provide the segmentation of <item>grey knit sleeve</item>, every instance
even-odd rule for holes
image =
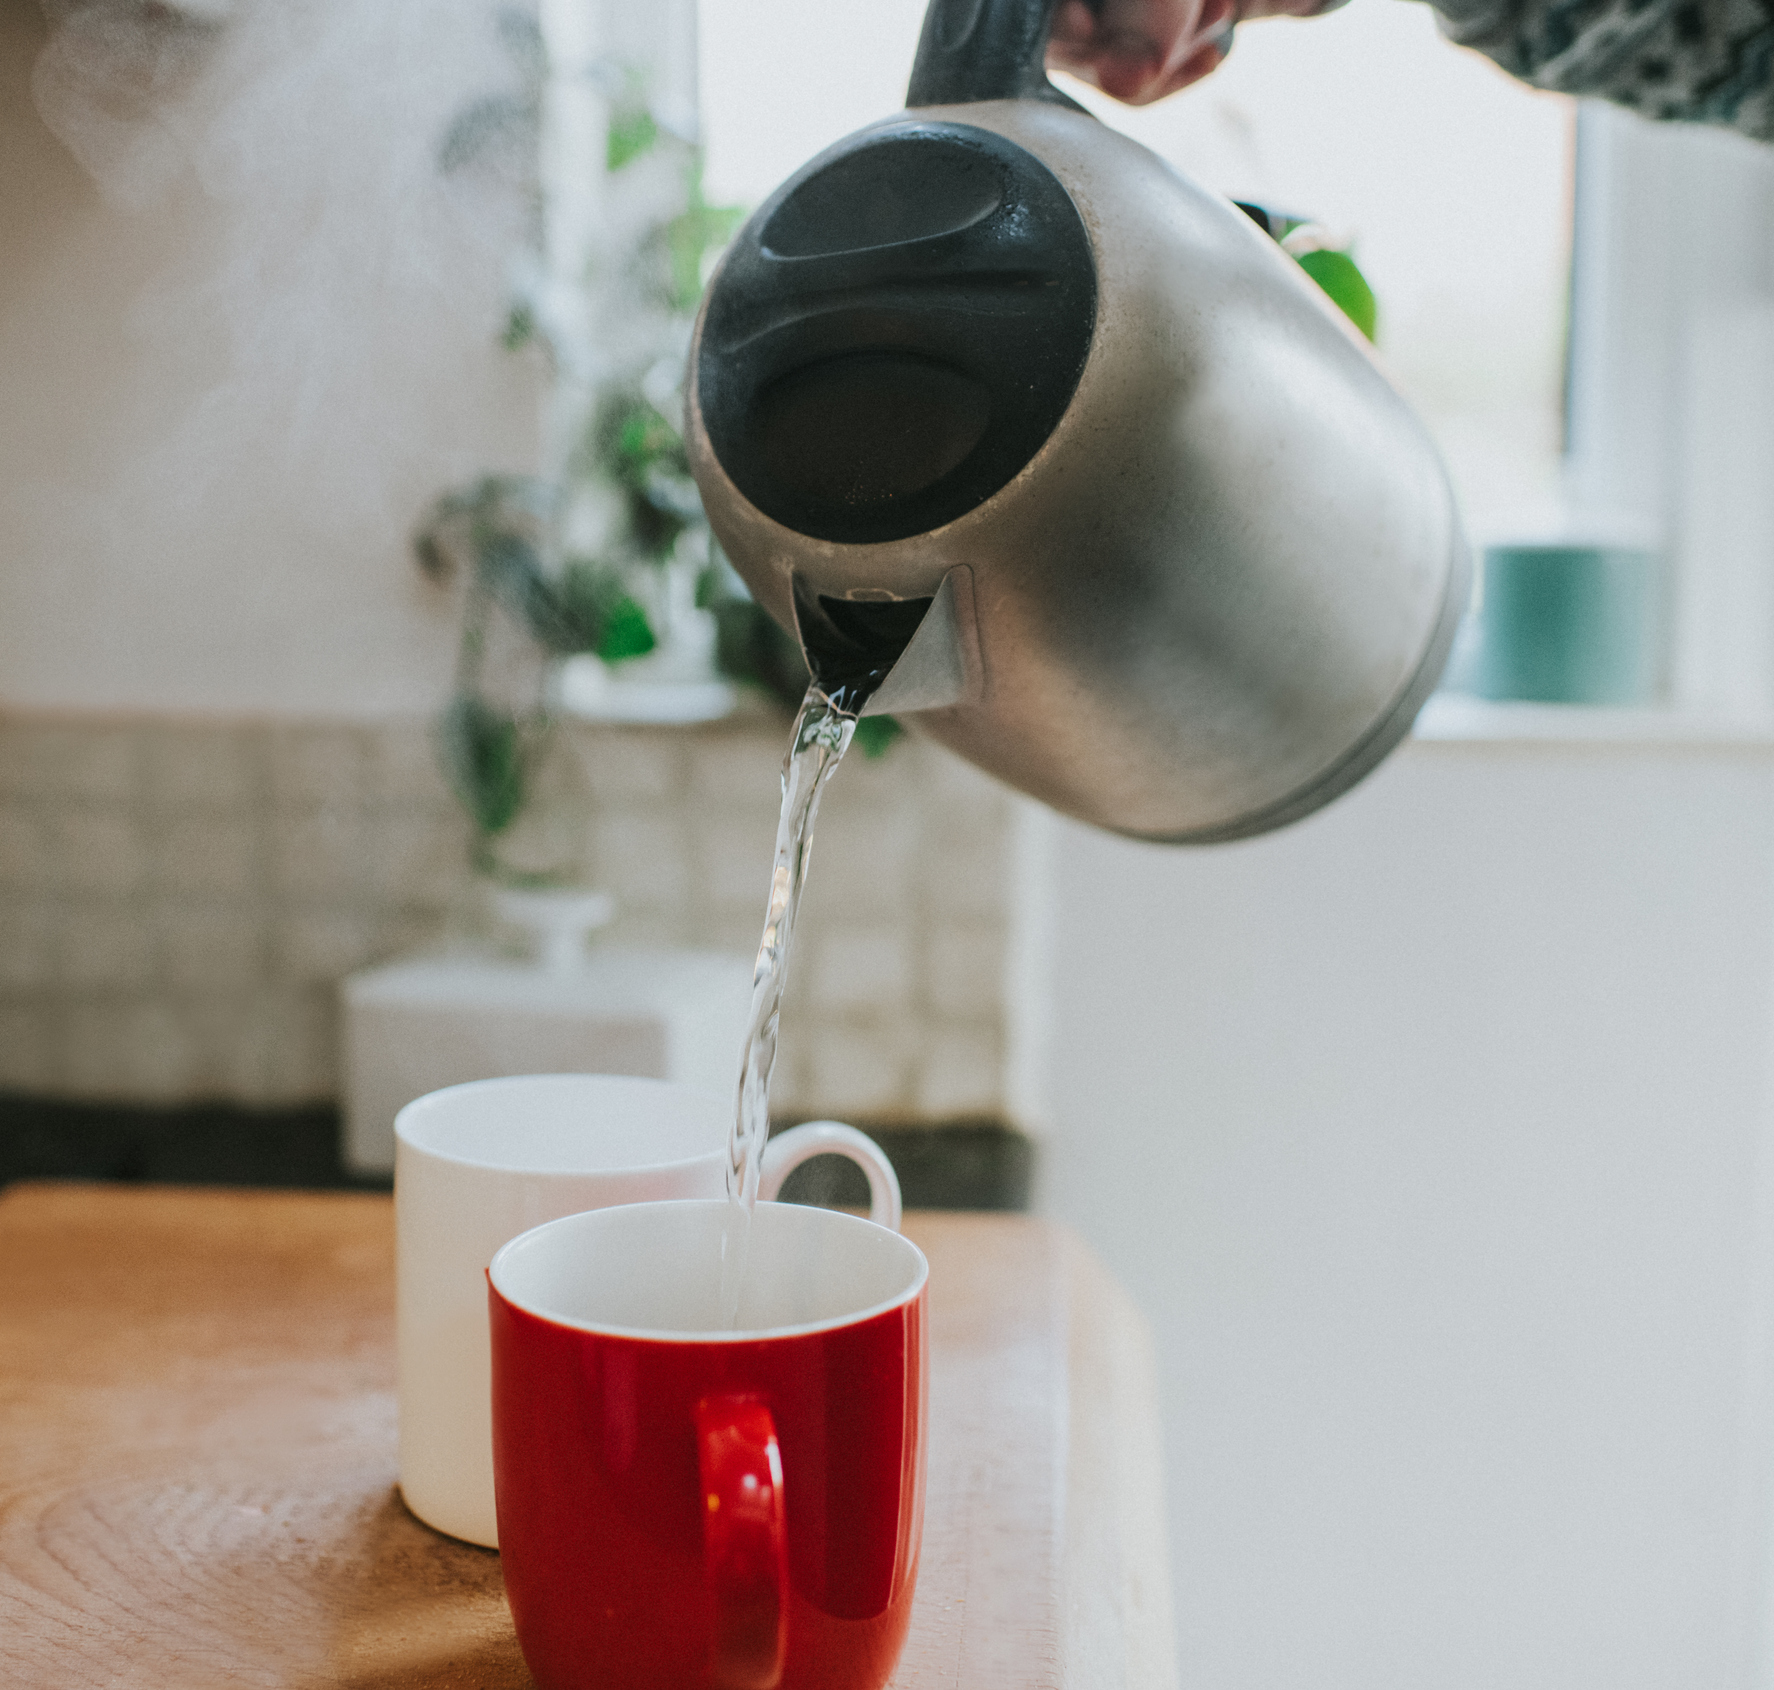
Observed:
[[[1728,126],[1757,139],[1774,141],[1774,0],[1435,0],[1444,33],[1457,44],[1478,49],[1511,74],[1542,88],[1604,98],[1654,118]]]

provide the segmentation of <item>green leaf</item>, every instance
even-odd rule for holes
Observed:
[[[452,490],[436,499],[412,542],[419,566],[436,579],[444,579],[459,560],[471,556],[484,588],[498,593],[513,611],[521,614],[529,580],[540,568],[529,536],[548,527],[556,500],[552,488],[535,478],[489,475],[466,487]]]
[[[644,477],[641,490],[649,503],[658,510],[672,514],[686,523],[699,519],[704,514],[699,492],[692,477],[673,463],[660,459],[649,466]]]
[[[501,338],[501,344],[507,351],[516,351],[536,337],[537,323],[533,309],[528,303],[520,302],[511,307]]]
[[[440,724],[441,749],[446,772],[457,796],[468,811],[478,832],[493,836],[509,826],[522,808],[525,793],[520,731],[516,719],[472,695],[458,695],[447,709]]]
[[[475,536],[476,559],[482,579],[490,591],[513,612],[527,616],[535,587],[541,577],[540,558],[536,548],[526,536],[482,522]]]
[[[605,625],[596,653],[604,662],[613,663],[644,655],[654,649],[657,642],[644,610],[632,597],[624,596],[613,608]]]
[[[575,560],[567,564],[552,594],[554,616],[545,643],[561,656],[597,652],[610,611],[621,596],[620,582],[592,563]]]
[[[632,492],[628,499],[628,517],[629,537],[635,552],[642,558],[654,563],[662,563],[672,555],[679,537],[688,526],[687,521],[673,510],[661,508],[640,492]]]
[[[643,107],[613,114],[609,127],[606,158],[607,168],[612,174],[652,149],[658,138],[658,128],[652,114]]]
[[[859,717],[854,734],[854,742],[868,759],[875,759],[884,755],[905,731],[902,724],[890,714]]]
[[[1377,326],[1377,303],[1371,288],[1349,253],[1330,249],[1320,249],[1298,255],[1296,261],[1370,342],[1375,341]]]
[[[786,709],[796,709],[811,679],[799,643],[748,595],[717,600],[713,607],[717,629],[715,656],[717,669],[729,678],[759,686]]]
[[[567,655],[596,648],[603,632],[602,600],[595,587],[589,591],[567,571],[557,585],[544,574],[540,553],[526,534],[496,527],[484,519],[478,526],[475,537],[480,578],[489,592],[547,651]]]
[[[574,473],[606,477],[624,494],[627,519],[622,548],[630,556],[658,563],[669,557],[685,528],[701,519],[701,504],[689,472],[686,449],[677,428],[638,392],[627,390],[610,394],[600,406],[575,455]]]
[[[514,7],[501,8],[496,20],[496,29],[507,52],[528,86],[539,87],[548,72],[548,55],[539,20],[534,14]]]
[[[435,531],[428,527],[415,536],[413,543],[415,557],[422,571],[434,581],[442,582],[449,574],[449,561]]]
[[[710,206],[703,193],[700,159],[690,169],[686,210],[665,226],[665,237],[669,256],[671,304],[679,311],[689,312],[695,309],[702,293],[702,263],[709,252],[723,247],[745,218],[744,208]]]
[[[540,137],[540,101],[528,93],[489,96],[470,105],[451,122],[439,144],[438,167],[448,175],[499,151],[511,159],[532,154]]]
[[[650,475],[661,469],[688,476],[688,465],[682,439],[670,422],[646,401],[627,395],[618,401],[611,420],[599,424],[600,437],[610,440],[618,476],[626,485],[641,487]]]

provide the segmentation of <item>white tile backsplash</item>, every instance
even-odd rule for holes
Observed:
[[[60,1017],[58,1078],[72,1096],[108,1101],[159,1104],[176,1099],[186,1042],[175,1004],[166,998],[109,993],[75,996]]]
[[[731,808],[697,818],[694,896],[713,908],[731,911],[753,927],[758,927],[769,891],[774,860],[775,816],[735,814]],[[758,938],[755,932],[746,944],[754,947]]]
[[[366,888],[376,900],[396,905],[433,904],[449,900],[460,878],[463,856],[468,840],[467,822],[453,805],[440,811],[424,800],[406,805],[380,803],[372,808],[364,823],[366,834],[375,841],[375,850],[367,856],[364,878]]]
[[[155,912],[159,928],[159,953],[163,985],[226,992],[257,985],[269,978],[269,926],[263,904],[220,900],[205,902],[191,901],[159,903]]]
[[[390,804],[408,806],[429,813],[445,812],[457,814],[438,762],[436,738],[432,724],[424,722],[399,722],[382,726],[368,733],[365,749],[365,770],[374,799]]]
[[[931,819],[921,803],[909,809],[883,803],[878,780],[867,804],[848,808],[835,800],[820,818],[815,851],[819,873],[829,861],[843,865],[845,907],[854,914],[886,918],[901,927],[905,909],[917,899],[921,836]],[[863,764],[862,782],[877,774],[876,768]],[[848,762],[834,782],[851,774]],[[907,748],[902,744],[892,755],[902,755]]]
[[[57,982],[73,989],[101,989],[142,991],[155,985],[158,972],[153,926],[145,910],[137,903],[111,903],[96,901],[76,905],[66,911],[59,930]]]
[[[293,909],[278,920],[273,935],[277,977],[287,982],[321,985],[339,980],[376,959],[377,936],[373,913],[361,907],[332,908],[317,907]]]
[[[260,826],[247,801],[231,813],[184,813],[161,820],[154,850],[156,884],[163,891],[196,895],[207,900],[245,899],[256,893],[261,877]]]
[[[51,807],[46,814],[48,862],[44,866],[45,879],[69,894],[123,896],[136,893],[146,878],[150,857],[142,813],[135,804],[122,800],[114,807]]]
[[[158,720],[108,721],[0,715],[0,1089],[139,1104],[218,1100],[270,1107],[335,1098],[340,1088],[336,983],[346,972],[486,919],[467,862],[467,827],[437,767],[430,723],[408,719],[373,725]],[[1009,806],[993,782],[911,735],[879,761],[852,755],[827,788],[785,1017],[774,1102],[782,1113],[845,1112],[912,1119],[1003,1110],[1001,992]],[[786,722],[770,717],[689,729],[574,727],[571,745],[586,772],[597,877],[619,900],[610,941],[752,951],[767,889]]]
[[[0,897],[0,993],[34,993],[49,987],[55,979],[57,942],[61,924],[59,911],[48,902],[28,897],[22,898]]]
[[[1005,930],[1002,924],[978,918],[945,920],[931,924],[924,955],[923,978],[930,1006],[944,1016],[989,1021],[994,1020],[1003,986],[1005,959]]]
[[[901,1116],[910,1112],[914,1080],[914,1063],[907,1027],[889,1020],[872,1024],[823,1023],[816,1028],[806,1026],[796,1044],[804,1067],[803,1082],[820,1101],[817,1107],[841,1115]]]
[[[915,1104],[916,1112],[934,1117],[996,1113],[1002,1105],[999,1077],[1002,1066],[1001,1042],[994,1026],[974,1029],[950,1028],[936,1032],[919,1066]]]
[[[269,1013],[255,1030],[262,1043],[265,1065],[265,1099],[268,1104],[291,1104],[338,1096],[341,1057],[337,1005],[334,990],[329,987],[304,991],[285,989],[268,1000]]]
[[[54,858],[50,848],[47,818],[29,798],[25,797],[0,804],[0,889],[15,896],[28,896],[48,889],[54,876]]]
[[[607,803],[666,803],[684,791],[690,754],[687,734],[673,738],[644,730],[608,729],[577,739],[588,784]]]
[[[31,1003],[12,1000],[0,1002],[0,1075],[9,1089],[48,1094],[66,1090],[67,1076],[54,1042],[54,1013]]]
[[[33,771],[33,791],[44,796],[94,802],[129,802],[137,792],[140,770],[140,737],[133,727],[109,726],[92,729],[57,725],[40,731],[23,759]]]
[[[810,965],[814,999],[825,1010],[849,1017],[903,1009],[911,998],[910,938],[902,923],[827,926],[798,957],[798,965]]]
[[[270,863],[274,891],[285,896],[346,897],[356,900],[368,879],[368,855],[380,847],[376,838],[364,836],[359,808],[335,804],[326,808],[273,814],[268,820],[271,838]]]
[[[733,736],[709,735],[689,747],[689,795],[704,814],[717,814],[730,806],[775,817],[780,807],[780,784],[788,734],[786,725],[779,736],[746,731]],[[595,762],[591,766],[594,785],[596,781]]]
[[[594,858],[597,877],[623,889],[624,901],[637,906],[670,909],[682,906],[691,893],[690,855],[683,818],[668,808],[619,812],[602,816],[594,826]]]
[[[1002,800],[984,813],[973,816],[964,828],[951,821],[922,850],[920,883],[934,918],[985,919],[1002,912],[1005,902],[1006,842],[1009,826],[1008,800]]]
[[[373,730],[334,726],[304,726],[289,724],[274,729],[270,736],[270,771],[273,805],[280,811],[354,812],[365,800],[369,742],[374,738]]]
[[[148,801],[162,810],[249,813],[253,807],[260,769],[250,731],[226,726],[192,726],[169,732],[148,730],[140,734],[143,757],[143,783]]]

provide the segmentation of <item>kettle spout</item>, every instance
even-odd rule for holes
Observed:
[[[793,581],[797,633],[813,677],[838,709],[853,715],[903,714],[964,704],[980,695],[982,675],[970,570],[960,567],[950,570],[931,597],[839,596],[818,593],[797,573]]]
[[[905,714],[975,702],[982,691],[983,672],[980,656],[971,571],[962,565],[947,572],[915,632],[879,688],[866,703],[863,714]]]

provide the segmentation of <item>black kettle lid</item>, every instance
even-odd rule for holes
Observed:
[[[1090,239],[1072,198],[1046,165],[1025,149],[985,128],[906,115],[855,135],[824,153],[777,191],[736,237],[709,296],[696,357],[696,398],[709,445],[734,486],[765,516],[804,536],[845,543],[880,543],[926,533],[974,509],[1014,477],[1047,440],[1071,401],[1093,341],[1098,283]]]
[[[1014,477],[1049,438],[1075,393],[1094,335],[1098,283],[1090,238],[1068,191],[1038,157],[991,129],[922,117],[914,110],[838,142],[786,182],[736,236],[708,299],[696,362],[697,400],[709,445],[735,487],[761,513],[801,535],[843,543],[881,543],[923,534],[973,510]],[[1027,97],[1073,104],[1047,82],[1042,63],[1055,0],[931,0],[908,93],[910,107]]]

